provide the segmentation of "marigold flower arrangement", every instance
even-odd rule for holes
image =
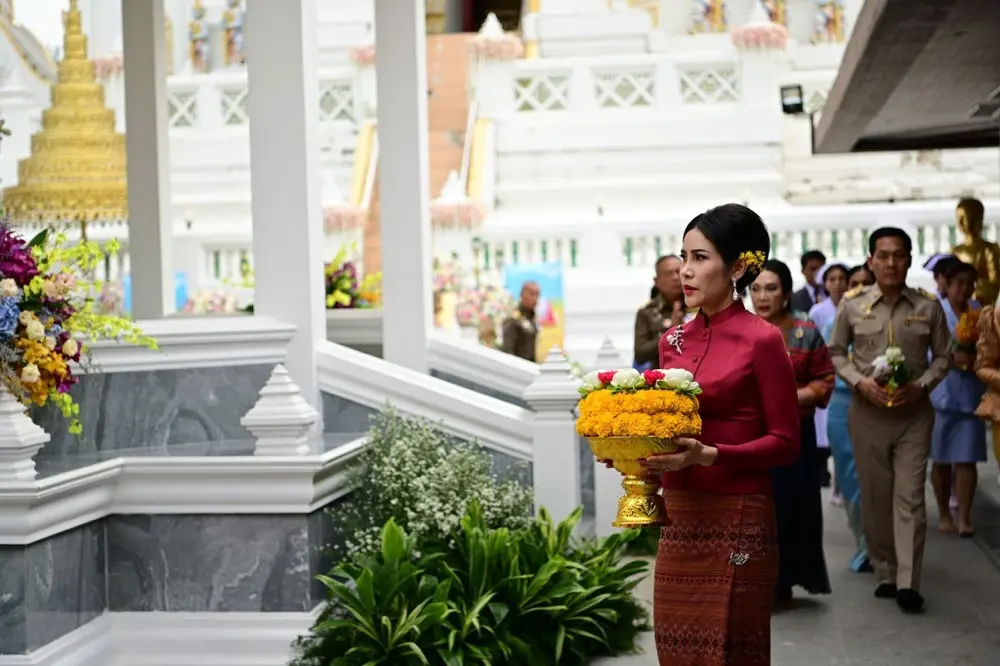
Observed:
[[[691,373],[682,369],[656,369],[643,372],[631,369],[592,372],[584,376],[579,390],[582,396],[576,428],[581,436],[588,438],[592,451],[598,459],[612,462],[615,469],[624,475],[623,487],[627,493],[619,500],[618,513],[614,525],[620,527],[644,527],[664,525],[667,520],[662,497],[658,495],[659,479],[651,477],[639,461],[653,455],[672,453],[675,449],[673,438],[700,435],[702,425],[697,396],[703,392]]]
[[[88,279],[107,253],[116,253],[119,247],[113,240],[103,248],[96,243],[84,241],[74,245],[67,245],[65,236],[44,230],[26,243],[15,234],[4,216],[0,221],[0,380],[2,387],[26,405],[55,404],[70,421],[69,429],[74,435],[82,432],[78,407],[68,390],[79,381],[70,362],[86,364],[88,343],[98,340],[114,339],[155,348],[155,342],[143,334],[138,326],[125,318],[100,313],[100,304],[95,297],[101,290],[103,284]]]
[[[976,352],[976,346],[979,336],[978,328],[981,311],[979,308],[972,308],[962,313],[956,326],[954,346],[955,351],[974,355]]]

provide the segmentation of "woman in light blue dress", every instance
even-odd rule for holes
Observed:
[[[868,559],[867,547],[862,525],[860,499],[861,495],[847,420],[847,414],[853,392],[848,384],[838,377],[827,411],[827,432],[834,465],[836,479],[851,530],[856,542],[857,550],[849,564],[850,570],[856,573],[873,571]],[[874,284],[874,276],[864,265],[853,267],[848,273],[848,290],[865,285]],[[834,321],[832,317],[821,330],[825,340],[829,341]]]
[[[848,287],[848,267],[838,262],[825,265],[817,274],[827,296],[809,310],[808,317],[821,333],[834,318],[839,304]],[[821,481],[824,487],[830,485],[831,477],[829,470],[829,461],[832,456],[828,434],[828,410],[817,408],[815,414],[815,424],[817,439],[818,455],[816,459],[819,469]],[[830,502],[836,505],[841,505],[840,491],[835,472],[833,476],[833,491]]]
[[[946,533],[956,533],[956,528],[949,502],[953,486],[958,503],[958,532],[961,537],[972,538],[971,509],[977,483],[977,463],[986,461],[986,433],[985,422],[974,414],[983,396],[984,387],[973,371],[976,350],[957,350],[954,355],[954,365],[945,378],[930,395],[935,411],[931,456],[933,464],[931,478],[940,516],[939,531]],[[962,262],[948,264],[945,274],[946,284],[946,296],[941,302],[953,339],[961,316],[970,310],[970,301],[975,287],[976,271],[972,265]]]

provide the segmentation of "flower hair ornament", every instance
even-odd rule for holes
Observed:
[[[738,260],[742,260],[746,266],[746,270],[755,274],[760,273],[766,261],[766,256],[764,252],[758,250],[756,251],[744,251],[739,255]]]

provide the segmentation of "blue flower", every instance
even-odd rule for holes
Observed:
[[[5,297],[0,300],[0,338],[9,338],[13,336],[17,326],[20,313],[16,298],[12,297]]]

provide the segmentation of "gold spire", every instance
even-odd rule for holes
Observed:
[[[115,114],[105,106],[103,86],[96,81],[94,62],[88,59],[86,37],[81,30],[81,16],[77,0],[70,0],[70,10],[64,13],[64,57],[59,63],[57,82],[51,86],[51,107],[43,112],[42,129],[31,137],[31,155],[18,164],[18,185],[3,190],[3,203],[14,222],[41,222],[50,224],[124,220],[127,216],[125,137],[115,131]]]

